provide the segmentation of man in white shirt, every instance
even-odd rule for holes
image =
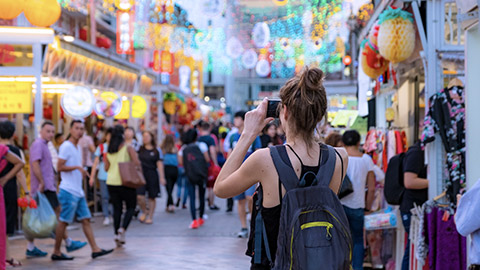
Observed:
[[[70,134],[68,139],[61,145],[59,150],[58,171],[60,172],[62,180],[59,187],[60,191],[58,197],[61,206],[60,221],[56,230],[56,239],[54,251],[51,257],[52,260],[73,260],[73,258],[60,252],[62,238],[68,224],[73,222],[76,216],[81,223],[84,233],[92,249],[92,258],[96,258],[111,253],[114,249],[106,250],[100,249],[96,244],[90,222],[91,214],[88,207],[82,185],[83,177],[89,174],[82,166],[82,159],[81,150],[78,144],[79,139],[84,135],[84,123],[80,120],[73,120],[70,126]]]

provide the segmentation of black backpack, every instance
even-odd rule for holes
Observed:
[[[206,183],[208,176],[208,165],[203,154],[198,146],[194,143],[187,145],[183,151],[183,160],[185,172],[187,177],[191,184],[196,185],[200,185]]]
[[[261,263],[262,246],[264,246],[268,259],[272,264],[274,269],[280,270],[289,269],[330,269],[334,270],[345,269],[351,269],[351,263],[353,247],[348,221],[341,203],[337,196],[329,187],[330,182],[335,169],[336,155],[334,148],[326,145],[321,145],[322,159],[327,159],[326,163],[321,166],[317,174],[307,173],[299,180],[289,161],[284,161],[281,157],[279,151],[286,151],[284,146],[269,146],[271,155],[281,183],[286,188],[286,193],[281,202],[281,213],[275,262],[272,262],[265,226],[261,215],[262,201],[261,189],[258,194],[257,208],[260,208],[255,219],[255,246],[253,255],[255,263]],[[310,174],[316,175],[311,185],[307,186],[306,176]]]
[[[401,153],[391,158],[388,164],[387,170],[385,175],[384,194],[386,201],[391,205],[400,205],[404,192],[405,192],[404,181],[403,161],[404,159],[405,153]]]

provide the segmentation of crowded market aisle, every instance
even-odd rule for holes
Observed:
[[[134,220],[128,229],[127,243],[121,248],[116,248],[112,254],[95,260],[91,260],[89,247],[67,254],[76,258],[72,261],[52,262],[50,257],[26,259],[25,254],[26,241],[21,237],[14,237],[11,243],[12,254],[23,263],[22,269],[28,270],[59,269],[117,269],[248,269],[250,262],[249,257],[244,256],[247,239],[237,237],[238,225],[238,216],[235,210],[227,214],[223,211],[205,211],[208,216],[204,226],[196,230],[191,230],[185,225],[190,223],[190,214],[188,209],[177,208],[174,214],[165,213],[165,191],[157,201],[158,206],[154,218],[154,225],[141,224],[138,220]],[[92,218],[96,221],[92,225],[98,244],[103,247],[114,248],[112,226],[102,226],[103,217],[99,216]],[[53,249],[54,239],[49,239],[36,240],[39,248],[50,253]],[[75,229],[68,232],[74,239],[85,239],[79,224],[75,223]],[[226,204],[224,200],[217,199],[218,206],[222,206]],[[223,254],[216,257],[215,254]]]

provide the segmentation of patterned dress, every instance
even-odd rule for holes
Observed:
[[[421,140],[423,148],[426,144],[435,140],[435,133],[439,134],[445,149],[447,158],[446,162],[445,173],[449,177],[446,180],[446,189],[448,198],[453,208],[456,204],[456,194],[461,193],[465,187],[465,105],[463,97],[463,87],[455,86],[449,89],[445,88],[430,98],[429,105],[429,110],[424,120],[425,127]]]

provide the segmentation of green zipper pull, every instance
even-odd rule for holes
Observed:
[[[329,242],[332,238],[332,234],[331,236],[330,230],[333,226],[331,225],[329,226],[327,226],[326,229],[327,235],[326,233],[326,238]]]

